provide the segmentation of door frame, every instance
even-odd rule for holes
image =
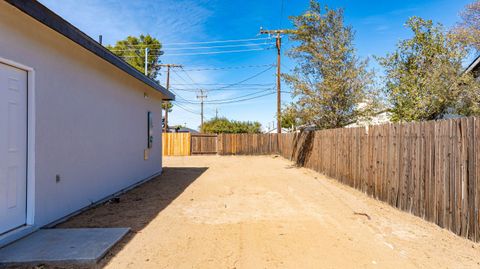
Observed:
[[[1,236],[6,237],[15,233],[24,231],[25,229],[30,230],[35,227],[35,148],[35,123],[36,119],[35,100],[35,70],[31,67],[21,64],[17,62],[0,57],[0,64],[8,65],[27,72],[27,139],[27,161],[26,165],[27,173],[26,184],[27,182],[26,197],[26,214],[25,225],[17,228]],[[0,237],[0,246],[2,241]]]

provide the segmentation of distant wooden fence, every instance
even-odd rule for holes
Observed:
[[[191,137],[191,153],[194,154],[216,154],[217,152],[217,135],[215,134],[192,134]]]
[[[222,154],[279,154],[300,166],[309,168],[334,178],[343,183],[360,190],[375,198],[386,202],[393,206],[430,221],[457,234],[475,241],[480,241],[480,216],[478,212],[480,205],[480,118],[463,118],[458,119],[401,124],[392,124],[373,126],[366,128],[349,128],[276,135],[266,135],[262,138],[248,135],[238,136],[224,135],[220,136],[228,146],[223,146]],[[252,148],[256,142],[261,150]]]
[[[198,154],[217,154],[217,134],[202,134],[180,133],[162,133],[162,156],[186,156]]]
[[[163,133],[163,156],[186,156],[200,154],[209,154],[230,155],[234,154],[255,155],[270,154],[278,152],[277,134],[201,134],[179,133]]]
[[[191,154],[191,140],[190,133],[162,133],[162,155],[167,156],[187,156]]]
[[[275,134],[218,134],[218,154],[223,155],[261,155],[270,154],[278,152],[278,148],[277,135]]]

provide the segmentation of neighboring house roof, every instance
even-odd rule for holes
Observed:
[[[10,4],[41,23],[64,36],[103,59],[126,73],[151,87],[164,95],[166,100],[175,100],[175,95],[150,78],[146,76],[114,54],[96,41],[87,35],[55,13],[38,2],[30,0],[5,0]]]
[[[193,134],[199,133],[199,132],[193,129],[187,127],[171,126],[169,128],[170,131],[173,131],[181,133],[195,133]]]
[[[480,54],[467,68],[465,71],[465,73],[473,72],[473,74],[475,77],[479,77],[480,73]]]

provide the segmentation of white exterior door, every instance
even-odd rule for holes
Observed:
[[[27,72],[10,66],[6,65],[0,63],[0,235],[14,229],[26,224],[27,163]]]

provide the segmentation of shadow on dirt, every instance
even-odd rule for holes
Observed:
[[[97,267],[103,267],[120,251],[128,244],[133,237],[147,225],[164,209],[174,200],[183,193],[185,189],[205,172],[209,168],[203,167],[165,167],[161,175],[149,181],[106,203],[88,210],[56,226],[58,228],[78,228],[101,227],[130,227],[131,231],[116,245],[112,248],[100,262]]]

